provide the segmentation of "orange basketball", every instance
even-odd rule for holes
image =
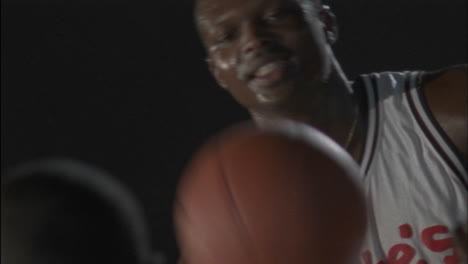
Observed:
[[[179,185],[174,213],[178,242],[185,264],[290,264],[331,263],[336,264],[345,263],[357,252],[365,227],[365,210],[364,201],[356,182],[361,178],[357,166],[346,153],[328,138],[319,132],[306,126],[290,122],[285,122],[280,125],[260,130],[248,125],[239,126],[232,128],[208,141],[194,157],[187,168]]]

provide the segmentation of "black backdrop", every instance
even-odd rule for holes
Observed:
[[[105,169],[123,181],[144,205],[152,231],[154,247],[166,251],[172,260],[176,254],[171,223],[171,204],[177,179],[189,157],[206,138],[222,128],[248,117],[210,78],[203,62],[203,53],[193,28],[189,1],[114,1],[98,0],[78,1],[2,0],[1,51],[1,162],[2,170],[22,162],[47,157],[66,157],[78,159]],[[431,70],[449,65],[467,62],[466,0],[364,0],[329,2],[337,15],[340,26],[340,39],[334,49],[349,77],[353,78],[360,73],[375,71],[416,69]]]

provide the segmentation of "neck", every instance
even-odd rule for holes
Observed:
[[[355,137],[355,133],[361,135],[362,130],[361,126],[355,127],[359,116],[358,101],[352,90],[348,81],[344,76],[339,67],[335,67],[335,70],[330,75],[327,82],[321,82],[305,90],[305,94],[297,95],[293,102],[288,102],[288,107],[277,107],[281,110],[253,111],[250,112],[253,119],[260,127],[266,124],[274,122],[279,119],[289,119],[308,124],[320,130],[329,136],[346,149],[358,160],[359,156],[356,149],[348,149],[352,145],[361,145],[359,144],[351,144]]]

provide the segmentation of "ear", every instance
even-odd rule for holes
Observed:
[[[220,76],[219,71],[212,59],[208,56],[205,60],[206,64],[207,63],[209,70],[215,79],[219,86],[223,87],[222,88],[227,90],[227,86],[226,84]]]
[[[320,13],[320,20],[321,20],[323,24],[323,28],[327,41],[330,45],[334,44],[338,38],[338,29],[336,17],[332,11],[331,10],[329,6],[325,5],[323,5],[321,10]]]

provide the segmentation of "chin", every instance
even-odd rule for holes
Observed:
[[[256,96],[257,100],[261,105],[270,107],[274,107],[281,106],[288,102],[294,89],[295,89],[293,85],[287,84],[281,84],[283,85],[278,85],[278,86],[271,89],[270,91],[262,93],[256,93]]]

